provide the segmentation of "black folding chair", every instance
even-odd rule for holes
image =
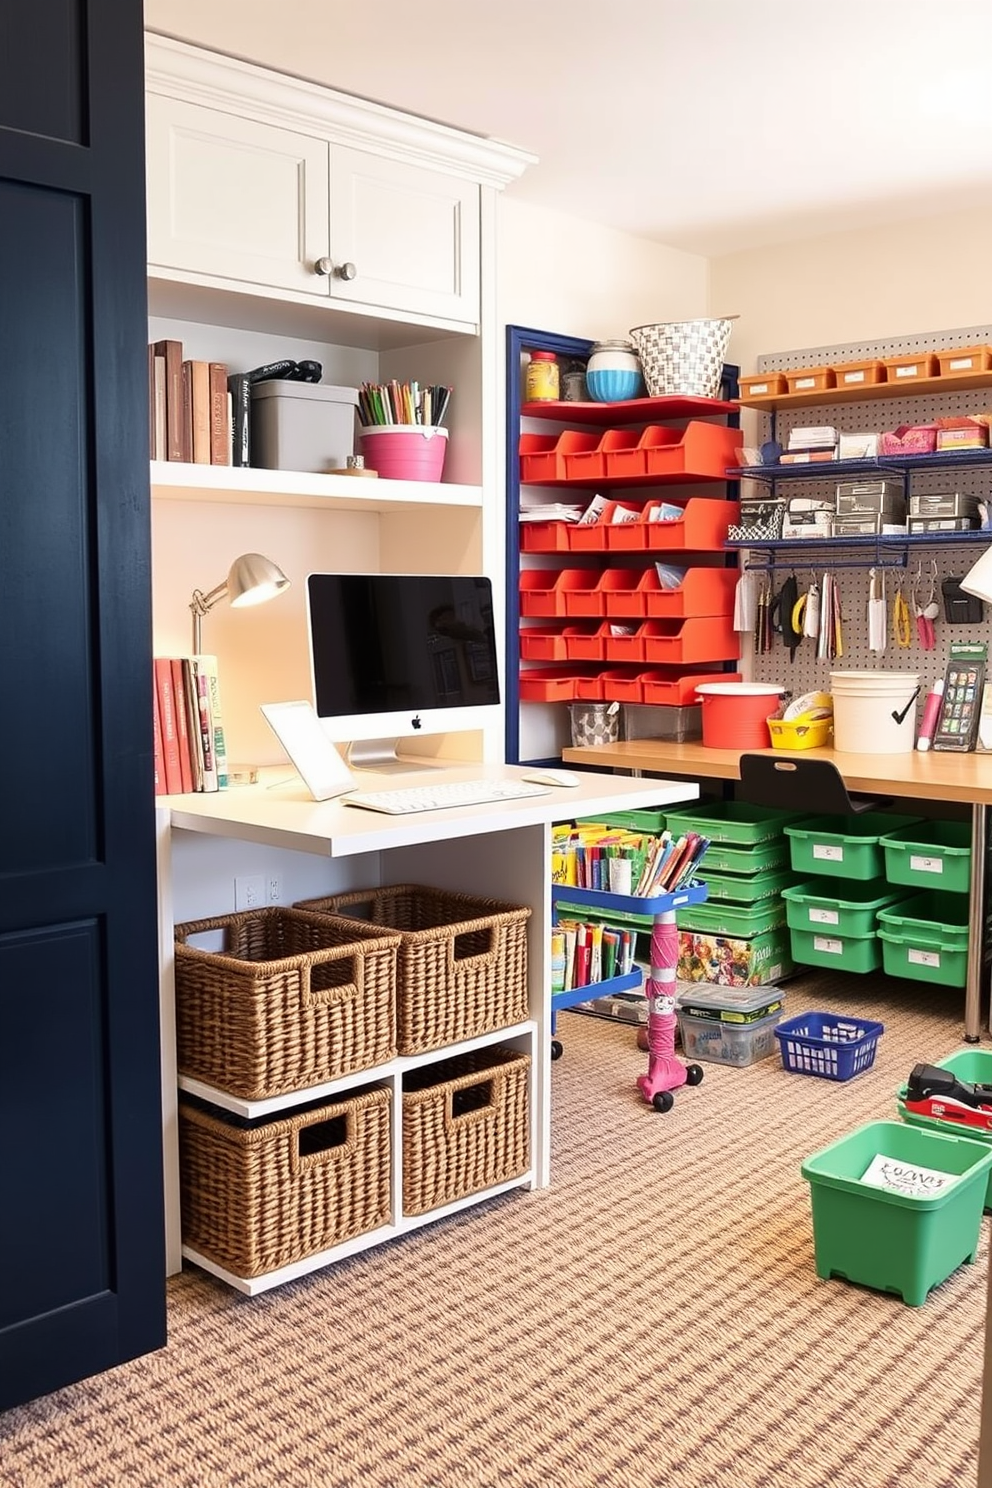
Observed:
[[[889,804],[892,798],[858,794],[851,795],[838,768],[831,760],[787,756],[777,757],[773,754],[743,753],[740,758],[741,795],[752,804],[813,814],[829,814],[850,815],[878,809]]]

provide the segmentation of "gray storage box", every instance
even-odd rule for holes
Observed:
[[[679,742],[700,740],[702,736],[702,704],[676,705],[657,705],[623,704],[623,736],[627,740],[653,739]]]
[[[835,502],[837,516],[879,516],[885,522],[900,522],[904,520],[906,501],[904,489],[899,481],[883,479],[879,480],[841,482],[836,486]]]
[[[353,388],[276,379],[253,384],[250,418],[251,462],[261,468],[323,473],[346,466],[347,458],[354,454],[355,425],[358,391]]]
[[[909,517],[951,517],[958,518],[977,514],[978,498],[976,494],[956,492],[945,493],[912,493],[909,498]]]

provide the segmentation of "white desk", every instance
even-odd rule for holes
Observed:
[[[580,786],[513,801],[396,816],[349,807],[337,801],[314,802],[296,776],[286,783],[288,767],[273,767],[258,784],[217,793],[159,798],[160,929],[162,969],[163,1088],[168,1271],[181,1267],[177,1137],[177,1077],[175,1047],[173,925],[178,920],[231,912],[230,883],[211,885],[212,899],[196,914],[175,915],[174,850],[187,833],[198,834],[192,845],[209,836],[336,860],[362,858],[363,887],[389,883],[418,883],[530,905],[533,912],[528,924],[528,995],[533,1056],[531,1172],[521,1182],[537,1189],[550,1182],[550,1079],[551,1043],[550,944],[551,823],[608,812],[656,806],[696,799],[700,790],[694,782],[624,776],[584,770]],[[517,779],[527,772],[519,767],[471,765],[447,767],[436,778],[454,780],[498,776]],[[422,775],[388,777],[389,788],[424,782]],[[340,887],[331,866],[325,886],[312,892],[333,893]],[[376,1079],[378,1071],[367,1071],[362,1080]],[[294,1093],[295,1104],[307,1096]]]

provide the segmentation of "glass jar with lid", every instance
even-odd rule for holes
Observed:
[[[586,371],[586,381],[589,397],[595,401],[607,402],[627,400],[636,396],[644,389],[640,361],[629,340],[616,339],[595,342],[591,350]]]
[[[524,376],[524,398],[525,402],[558,400],[560,391],[559,368],[555,353],[544,350],[536,350],[531,352]]]

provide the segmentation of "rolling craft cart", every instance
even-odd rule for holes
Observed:
[[[552,921],[557,924],[559,905],[588,906],[601,914],[610,912],[648,916],[652,918],[650,972],[647,982],[648,1018],[647,1027],[649,1062],[647,1072],[639,1077],[636,1084],[645,1101],[659,1112],[668,1112],[674,1104],[673,1091],[684,1085],[699,1085],[704,1075],[699,1064],[686,1064],[674,1054],[677,1019],[675,1008],[675,985],[678,956],[677,909],[705,901],[708,891],[706,884],[695,883],[674,892],[650,897],[617,894],[556,884],[552,890]],[[552,1031],[557,1012],[588,998],[589,985],[552,995]],[[641,985],[640,969],[608,983],[594,983],[603,995]],[[552,1058],[560,1057],[562,1046],[556,1038],[552,1047]]]

